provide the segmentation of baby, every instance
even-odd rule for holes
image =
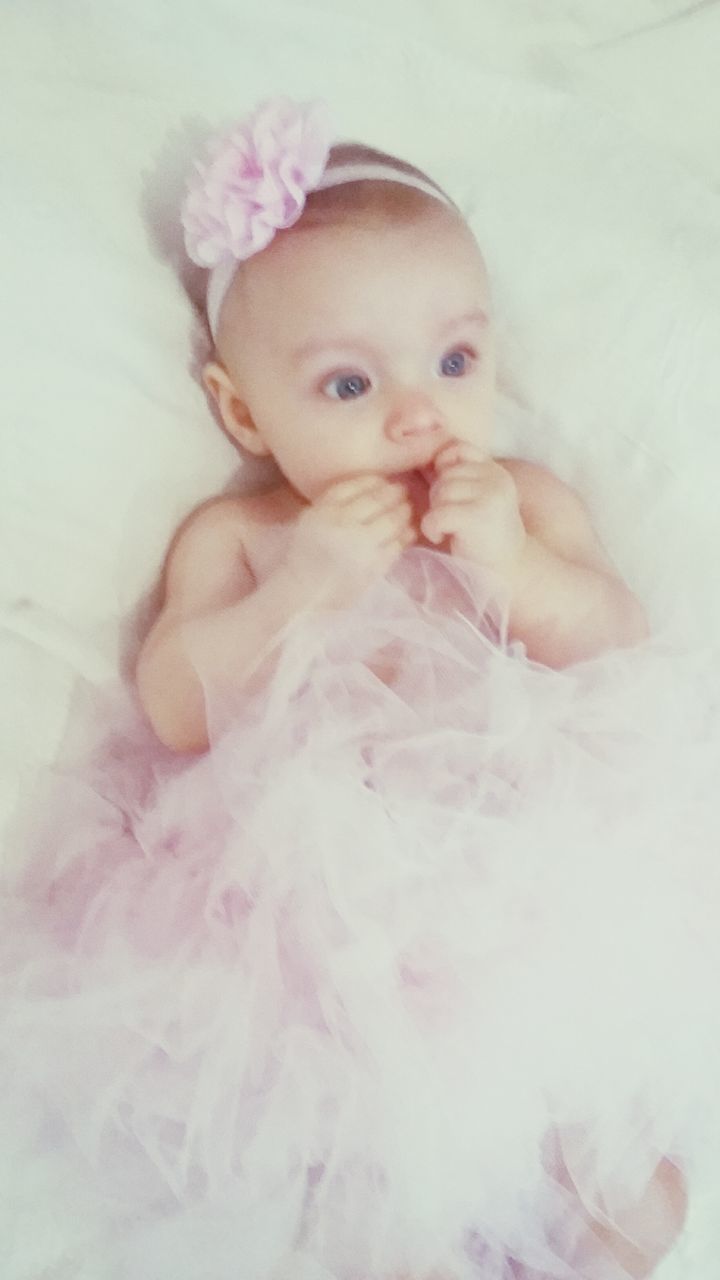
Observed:
[[[508,633],[537,663],[558,669],[616,646],[633,646],[648,635],[643,610],[607,558],[578,495],[541,465],[493,455],[495,344],[489,276],[475,237],[456,206],[427,176],[404,162],[353,143],[331,146],[321,109],[268,102],[220,145],[187,198],[184,217],[188,251],[209,269],[208,318],[216,352],[202,374],[227,432],[244,451],[277,464],[279,481],[261,494],[215,498],[196,511],[179,530],[166,561],[163,607],[138,657],[137,684],[142,705],[158,737],[175,752],[203,752],[208,746],[205,700],[192,655],[200,649],[213,678],[236,687],[252,680],[253,673],[291,620],[304,610],[348,608],[413,545],[469,562],[483,572],[507,611]],[[684,1186],[675,1165],[662,1161],[642,1203],[629,1207],[622,1234],[602,1226],[587,1213],[588,1230],[632,1277],[648,1276],[674,1240],[685,1215]]]
[[[416,169],[360,146],[335,146],[327,158],[316,113],[286,122],[273,106],[260,113],[255,128],[275,131],[278,175],[296,158],[283,152],[291,128],[304,128],[303,145],[311,154],[307,200],[299,202],[290,170],[290,212],[280,211],[281,232],[241,247],[242,259],[222,260],[211,275],[210,318],[218,356],[202,374],[230,436],[249,454],[273,457],[282,476],[276,487],[258,496],[214,499],[193,515],[177,535],[167,560],[164,608],[141,653],[137,674],[142,702],[160,739],[177,751],[202,751],[207,745],[203,698],[189,655],[199,641],[221,675],[237,684],[285,623],[301,609],[347,605],[413,543],[470,560],[491,574],[509,609],[509,635],[523,642],[530,658],[557,667],[645,637],[643,612],[603,552],[579,497],[544,467],[492,455],[495,358],[491,297],[485,263],[471,230],[451,201]],[[189,243],[206,244],[194,227],[198,193],[188,201]],[[227,214],[235,221],[247,213],[242,201]],[[220,180],[211,169],[207,188]]]

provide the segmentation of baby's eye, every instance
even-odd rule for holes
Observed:
[[[441,361],[440,368],[443,376],[450,377],[460,377],[467,373],[474,362],[474,355],[467,349],[458,349],[447,353]]]
[[[344,400],[359,398],[370,388],[370,381],[364,375],[353,373],[338,375],[328,380],[323,386],[323,391],[333,398]]]

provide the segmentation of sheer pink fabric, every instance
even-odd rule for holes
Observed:
[[[475,570],[430,551],[414,549],[350,611],[297,620],[252,696],[230,699],[203,670],[213,742],[208,754],[183,761],[161,750],[121,692],[115,728],[59,786],[24,879],[6,898],[2,942],[2,1115],[36,1117],[0,1158],[16,1161],[32,1140],[38,1158],[58,1159],[100,1217],[114,1276],[265,1280],[283,1276],[361,1280],[427,1275],[623,1280],[623,1269],[583,1256],[577,1203],[558,1180],[558,1150],[587,1207],[612,1217],[639,1196],[663,1153],[687,1170],[720,1138],[718,766],[720,747],[717,652],[671,652],[655,642],[555,673],[503,645],[501,620]]]

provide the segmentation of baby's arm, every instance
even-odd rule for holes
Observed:
[[[214,686],[229,690],[248,689],[254,674],[289,622],[307,609],[341,608],[348,604],[376,577],[385,573],[403,549],[415,541],[411,508],[403,485],[369,473],[336,483],[304,508],[290,532],[284,556],[272,573],[258,585],[248,563],[244,542],[247,527],[242,500],[220,499],[194,514],[178,535],[167,560],[164,606],[141,651],[136,672],[139,697],[159,738],[175,751],[203,751],[208,745],[205,703],[201,674],[211,678]],[[200,657],[202,673],[196,669],[196,654]]]
[[[511,585],[510,634],[524,641],[530,657],[556,668],[597,654],[609,648],[635,645],[647,637],[648,630],[644,612],[602,548],[584,506],[577,494],[545,468],[515,460],[503,460],[502,465],[510,472],[517,489],[519,510],[528,536]]]
[[[163,608],[141,649],[136,670],[137,688],[142,705],[159,739],[177,752],[202,752],[208,745],[204,689],[191,655],[202,654],[203,670],[215,680],[236,688],[284,626],[303,605],[295,582],[280,568],[258,587],[244,556],[241,500],[221,499],[197,511],[180,531],[170,549],[165,572],[165,594]]]
[[[492,572],[508,603],[510,637],[524,642],[529,658],[556,669],[593,656],[611,648],[632,645],[647,637],[647,625],[641,607],[605,555],[579,496],[547,469],[525,461],[489,458],[483,449],[466,441],[451,441],[434,458],[435,477],[430,486],[428,511],[422,520],[422,530],[433,543],[447,538],[451,554],[470,559]]]

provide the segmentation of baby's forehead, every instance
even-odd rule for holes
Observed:
[[[319,289],[339,287],[344,279],[354,278],[358,282],[372,276],[401,278],[405,275],[435,273],[449,277],[458,272],[469,272],[474,276],[486,275],[484,260],[472,231],[458,214],[433,201],[434,206],[411,220],[392,220],[366,215],[319,223],[303,222],[275,240],[264,253],[248,263],[248,280],[256,292],[267,285],[285,290],[296,281],[315,292]]]
[[[228,318],[235,340],[253,329],[258,337],[268,324],[281,331],[296,323],[304,327],[315,317],[332,325],[336,319],[371,306],[382,311],[404,291],[428,304],[435,313],[459,314],[474,305],[487,306],[489,298],[485,265],[474,234],[458,214],[433,200],[434,207],[411,221],[383,220],[376,217],[345,217],[341,220],[303,223],[278,236],[267,249],[244,263],[232,287]]]

